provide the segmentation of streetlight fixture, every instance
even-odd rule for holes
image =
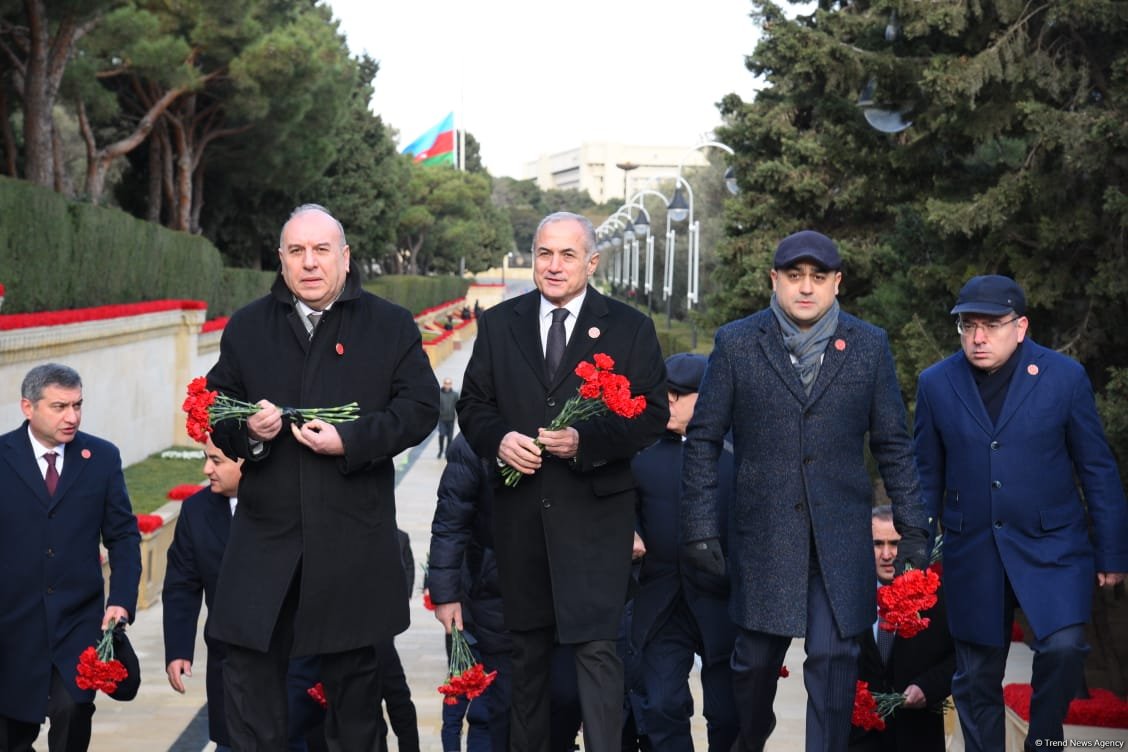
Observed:
[[[726,188],[731,195],[737,195],[739,192],[739,186],[734,168],[730,165],[726,170],[724,174],[724,181]]]
[[[679,184],[675,189],[675,193],[667,206],[668,214],[671,220],[676,223],[684,222],[690,215],[691,217],[689,206]]]

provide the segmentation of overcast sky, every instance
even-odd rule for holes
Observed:
[[[399,132],[400,149],[454,110],[460,124],[479,140],[483,162],[494,176],[524,177],[524,165],[541,154],[572,149],[587,141],[618,141],[645,145],[694,146],[721,121],[715,104],[730,91],[751,100],[757,83],[744,66],[744,57],[755,49],[758,31],[750,18],[750,0],[657,0],[629,3],[618,0],[578,0],[562,5],[531,0],[435,0],[413,3],[391,0],[328,0],[354,55],[365,52],[381,63],[374,84],[373,110]]]

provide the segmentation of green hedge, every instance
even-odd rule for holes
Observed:
[[[210,316],[224,315],[268,290],[274,273],[249,270],[225,269],[219,251],[203,237],[174,231],[133,217],[119,210],[72,202],[54,192],[23,181],[0,177],[0,251],[0,282],[7,288],[4,313],[15,313],[76,308],[163,299],[191,299],[207,301]]]
[[[416,313],[447,301],[464,297],[472,280],[456,276],[438,276],[432,277],[397,275],[387,275],[365,281],[364,288],[368,291],[401,305]]]
[[[224,267],[221,253],[207,239],[140,220],[120,210],[73,202],[52,191],[23,181],[0,176],[0,280],[7,290],[3,313],[19,313],[166,299],[206,300],[209,318],[231,314],[235,309],[267,293],[278,272]],[[458,277],[385,276],[365,282],[366,289],[417,312],[464,295],[471,281]]]

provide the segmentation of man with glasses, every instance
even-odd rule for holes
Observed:
[[[1084,624],[1089,620],[1094,583],[1107,588],[1120,584],[1128,570],[1128,510],[1117,467],[1102,429],[1089,379],[1079,363],[1029,339],[1024,292],[1012,278],[992,275],[974,277],[963,286],[953,310],[963,350],[924,371],[919,378],[914,441],[924,497],[931,516],[940,519],[944,534],[944,578],[950,626],[956,647],[956,673],[951,684],[968,752],[1004,749],[1003,679],[1015,606],[1024,611],[1034,632],[1033,693],[1026,750],[1062,744],[1065,713],[1082,686],[1083,663],[1087,652]]]

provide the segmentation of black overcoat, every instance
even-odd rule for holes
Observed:
[[[280,434],[253,454],[244,424],[225,420],[215,429],[214,442],[230,457],[245,457],[238,501],[208,629],[216,639],[265,652],[286,592],[300,566],[300,597],[295,623],[294,656],[338,652],[386,642],[409,625],[408,598],[396,535],[393,458],[429,435],[437,421],[438,385],[421,344],[419,331],[409,311],[362,290],[354,267],[341,294],[309,338],[280,276],[270,294],[237,311],[224,329],[219,360],[208,374],[209,387],[250,402],[266,399],[281,407],[324,408],[358,401],[361,418],[337,425],[346,452],[341,458],[317,454],[296,442],[286,421]]]
[[[579,452],[574,462],[548,457],[538,472],[509,489],[495,476],[494,536],[507,628],[525,630],[554,625],[563,644],[616,638],[629,583],[636,493],[629,458],[661,436],[668,418],[664,362],[651,320],[637,311],[589,288],[553,384],[547,384],[538,318],[541,293],[534,291],[491,308],[480,317],[474,350],[466,371],[459,403],[459,423],[477,455],[494,463],[501,440],[511,429],[532,437],[551,422],[582,384],[573,368],[600,352],[614,358],[616,371],[630,379],[633,394],[647,397],[646,411],[632,420],[606,414],[578,424]]]

